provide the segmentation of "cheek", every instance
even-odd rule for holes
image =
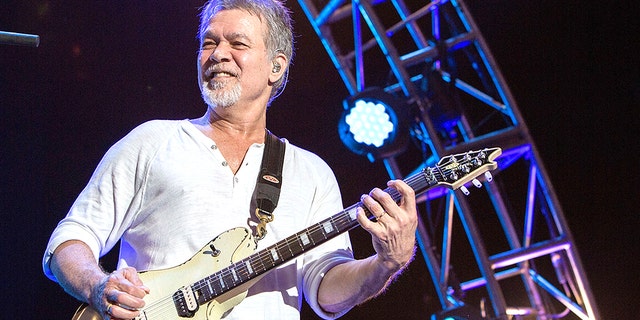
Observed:
[[[249,54],[240,54],[235,56],[234,55],[234,59],[240,68],[245,71],[250,70],[248,71],[254,72],[260,74],[264,74],[268,64],[266,59],[257,59],[256,57]]]
[[[203,69],[207,63],[208,63],[211,52],[205,51],[199,51],[197,57],[197,61],[199,69]]]
[[[209,65],[209,59],[208,59],[206,54],[199,53],[196,60],[196,64],[198,79],[200,83],[204,77],[204,73],[208,67]]]

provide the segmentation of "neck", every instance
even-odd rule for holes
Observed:
[[[255,143],[263,143],[265,134],[266,124],[266,112],[262,112],[258,114],[251,114],[251,112],[243,113],[234,112],[226,108],[213,108],[209,107],[205,115],[198,119],[191,120],[204,132],[216,140],[222,138],[225,140],[231,138],[234,140],[240,140]]]

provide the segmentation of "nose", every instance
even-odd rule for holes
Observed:
[[[228,61],[230,58],[230,54],[228,46],[223,42],[221,42],[214,48],[209,56],[209,60],[213,62],[219,62]]]

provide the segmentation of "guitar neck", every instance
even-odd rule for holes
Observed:
[[[193,284],[192,288],[198,291],[198,300],[200,304],[205,303],[228,291],[289,261],[305,252],[334,238],[339,235],[352,229],[359,225],[356,216],[357,209],[362,208],[370,220],[376,219],[373,214],[359,201],[340,212],[235,263]],[[442,185],[451,189],[457,189],[486,171],[498,167],[493,161],[501,152],[500,148],[491,148],[443,158],[435,167],[427,167],[404,180],[418,195],[430,188],[437,185]],[[386,188],[385,190],[397,203],[402,199],[398,191],[392,188]]]
[[[356,214],[358,208],[363,208],[369,219],[374,219],[373,214],[359,201],[338,213],[276,243],[246,258],[236,262],[221,270],[193,284],[193,288],[198,288],[198,303],[205,303],[230,290],[287,262],[307,251],[330,240],[343,233],[355,228],[359,225]],[[438,176],[442,174],[437,169],[427,168],[418,173],[404,180],[417,194],[437,184]],[[384,189],[397,203],[401,199],[401,195],[393,188]]]

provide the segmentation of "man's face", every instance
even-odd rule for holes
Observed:
[[[204,34],[199,54],[199,79],[203,97],[208,105],[213,106],[228,107],[240,102],[245,103],[268,101],[271,90],[269,80],[272,64],[268,57],[264,36],[268,27],[257,17],[245,11],[235,9],[219,11],[211,20]]]

